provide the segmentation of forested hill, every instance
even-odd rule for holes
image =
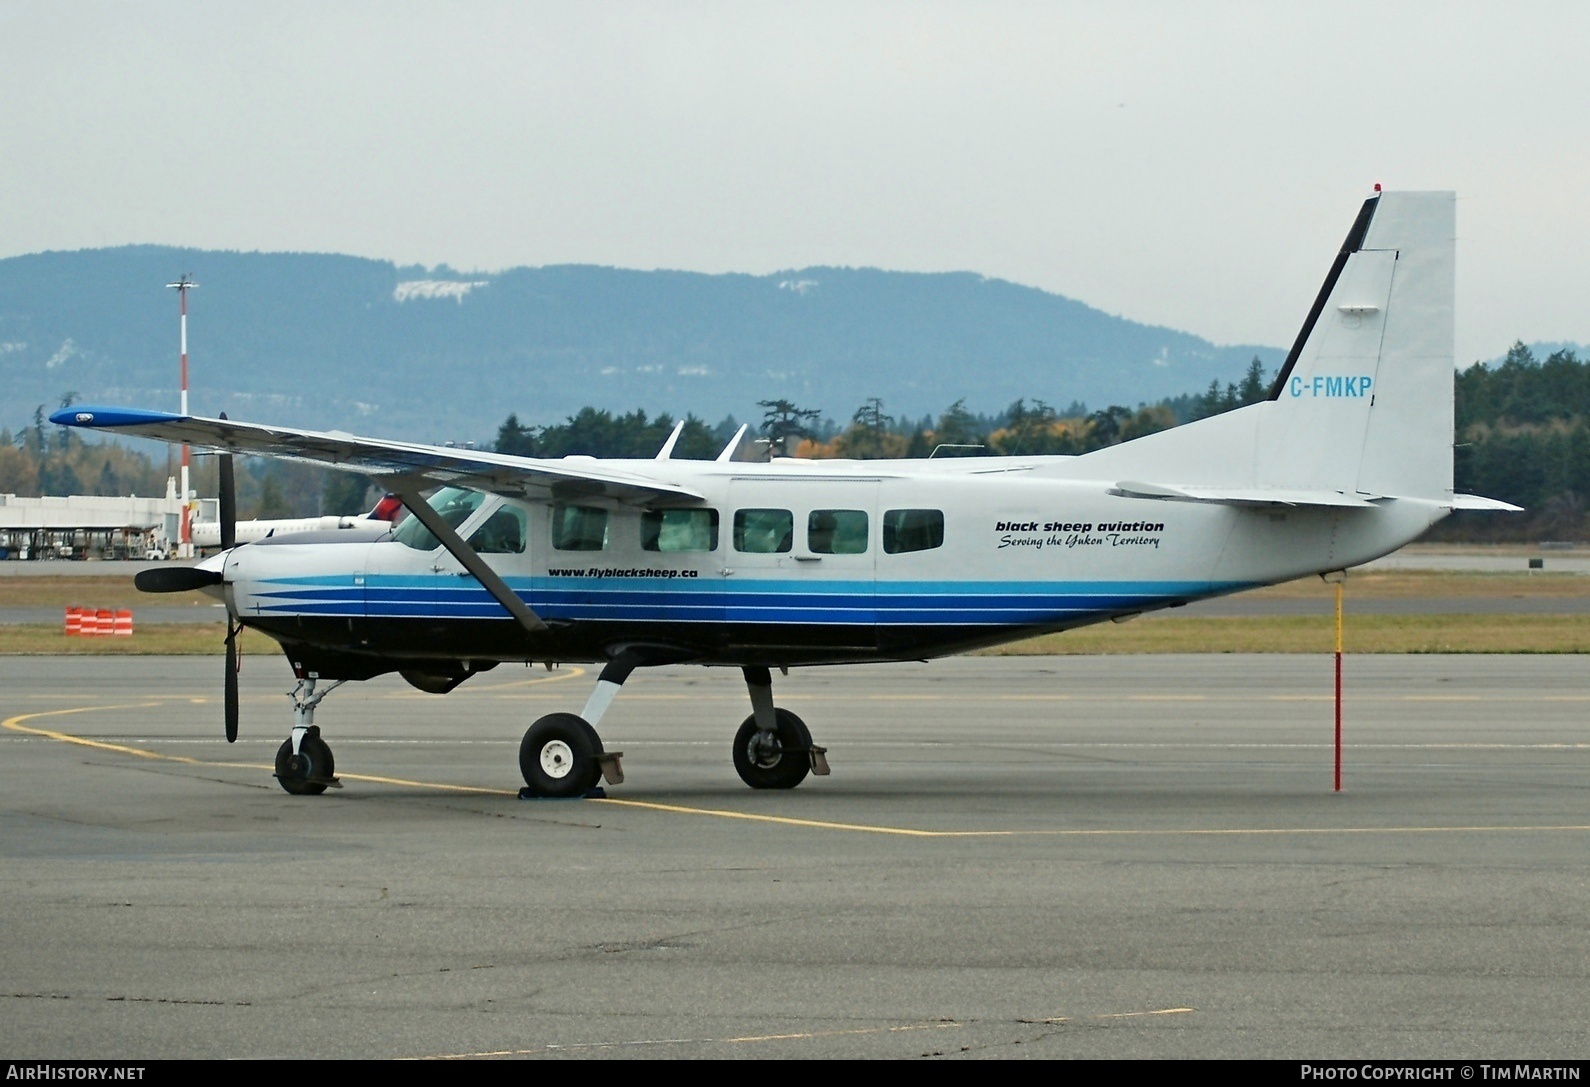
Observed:
[[[1458,515],[1437,530],[1437,535],[1458,538],[1529,539],[1580,541],[1590,535],[1590,372],[1590,359],[1581,361],[1572,349],[1556,350],[1542,360],[1528,347],[1518,342],[1498,364],[1477,365],[1459,373],[1456,386],[1454,470],[1456,491],[1503,499],[1526,507],[1525,515]]]
[[[1460,492],[1485,495],[1526,506],[1524,514],[1459,514],[1436,526],[1434,538],[1583,541],[1590,536],[1590,367],[1571,349],[1556,350],[1542,359],[1520,342],[1498,364],[1479,364],[1456,375],[1455,487]],[[782,399],[757,405],[761,432],[784,449],[805,457],[924,457],[941,445],[957,446],[962,455],[1077,454],[1258,401],[1274,377],[1253,359],[1242,380],[1133,409],[1114,405],[1089,412],[1079,403],[1061,411],[1038,398],[1018,399],[995,413],[973,413],[960,400],[918,421],[888,414],[878,398],[861,403],[845,425],[830,426],[811,410]],[[0,494],[160,493],[172,464],[112,441],[84,441],[78,432],[46,423],[40,411],[32,424],[14,433],[0,426]],[[496,449],[523,455],[651,456],[674,426],[672,418],[640,410],[619,414],[586,406],[558,424],[525,425],[512,410],[496,429]],[[370,500],[363,479],[281,461],[245,457],[237,482],[244,516],[299,516],[363,511]],[[689,417],[674,455],[711,458],[733,431]],[[203,458],[195,482],[201,494],[214,494],[214,461]]]
[[[868,397],[883,397],[893,412],[920,417],[961,399],[974,411],[995,411],[1023,396],[1058,404],[1139,404],[1238,379],[1255,355],[1272,369],[1284,353],[1276,348],[1216,345],[1182,332],[1135,323],[1046,292],[968,273],[924,274],[841,268],[811,268],[761,277],[560,265],[476,275],[337,255],[244,253],[137,246],[0,259],[0,426],[26,426],[37,404],[53,407],[70,391],[81,401],[176,408],[177,298],[163,286],[186,271],[200,283],[189,299],[193,410],[255,420],[426,440],[489,440],[509,406],[527,423],[553,423],[584,407],[754,419],[759,401],[785,398],[842,420]]]

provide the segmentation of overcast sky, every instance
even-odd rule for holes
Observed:
[[[760,273],[816,264],[973,271],[1062,293],[1113,313],[1227,342],[1288,345],[1371,184],[1458,191],[1458,361],[1497,356],[1515,339],[1590,341],[1590,48],[1590,5],[1471,3],[728,3],[149,3],[0,0],[0,255],[145,242],[212,248],[339,252],[472,270],[567,262]]]

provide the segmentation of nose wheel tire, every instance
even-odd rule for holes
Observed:
[[[283,790],[294,795],[318,795],[324,792],[334,777],[335,765],[331,749],[320,737],[317,728],[304,736],[297,756],[293,756],[291,740],[285,741],[277,751],[275,761],[275,775]]]
[[[520,747],[520,768],[528,789],[535,797],[568,798],[584,796],[596,786],[601,773],[599,759],[604,749],[595,729],[582,718],[574,714],[556,713],[539,718],[526,732]]]
[[[811,736],[803,721],[790,711],[781,708],[776,710],[777,725],[773,733],[763,733],[758,728],[754,715],[746,719],[735,735],[733,757],[735,769],[746,784],[754,789],[792,789],[803,781],[811,769]]]

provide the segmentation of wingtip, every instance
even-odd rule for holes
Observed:
[[[58,425],[99,428],[131,426],[180,420],[189,417],[174,413],[117,407],[73,406],[56,411],[50,415],[50,421]]]

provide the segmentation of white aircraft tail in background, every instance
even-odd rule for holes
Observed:
[[[235,522],[235,544],[255,543],[267,538],[315,532],[352,533],[335,539],[351,542],[355,540],[372,540],[390,531],[403,510],[400,501],[395,496],[386,495],[370,511],[362,515],[330,515],[300,518],[243,520]],[[205,551],[222,547],[222,524],[219,520],[214,522],[196,521],[191,527],[194,546]]]

